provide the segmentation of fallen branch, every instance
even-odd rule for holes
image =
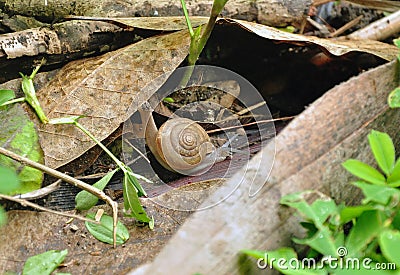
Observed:
[[[16,202],[22,205],[23,206],[28,206],[41,211],[47,212],[58,215],[76,219],[93,223],[100,223],[90,219],[81,216],[58,211],[46,208],[31,202],[27,201],[27,200],[14,197],[2,194],[0,194],[0,199],[3,199]]]
[[[400,32],[400,10],[390,15],[376,21],[363,28],[356,31],[348,35],[347,38],[352,39],[359,39],[357,40],[365,39],[376,40],[378,41],[383,40],[399,32]]]
[[[65,61],[66,56],[72,56],[75,58],[83,57],[93,52],[103,52],[111,44],[120,44],[123,39],[117,34],[127,31],[117,26],[106,22],[94,21],[86,21],[74,20],[53,25],[52,28],[45,27],[35,28],[17,32],[0,35],[0,58],[5,59],[15,58],[25,56],[35,56],[41,54],[52,55],[54,60],[52,60],[53,63]],[[60,55],[58,59],[53,56]],[[127,32],[127,37],[132,35]]]
[[[53,169],[24,157],[18,155],[10,151],[0,147],[0,153],[13,159],[21,163],[23,163],[31,167],[35,168],[55,177],[61,179],[66,182],[71,184],[84,190],[107,202],[112,209],[114,226],[113,224],[114,246],[116,248],[116,231],[118,208],[118,204],[114,201],[102,191],[86,183]]]

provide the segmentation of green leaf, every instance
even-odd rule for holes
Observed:
[[[137,195],[140,197],[143,196],[147,196],[146,192],[137,180],[136,176],[140,176],[141,178],[141,179],[149,181],[147,182],[152,182],[139,175],[133,173],[133,172],[130,167],[127,167],[126,165],[125,169],[129,172],[124,176],[129,178],[129,182],[133,184],[135,187],[138,193]]]
[[[357,222],[355,223],[346,239],[345,246],[348,251],[347,257],[359,257],[363,255],[363,250],[375,237],[379,235],[384,228],[382,217],[382,213],[376,209],[371,211],[365,211],[357,218]]]
[[[400,232],[396,230],[397,231],[391,230],[385,230],[380,234],[379,239],[380,248],[383,254],[389,261],[395,263],[399,268],[400,266]]]
[[[0,111],[0,146],[13,152],[19,155],[24,156],[36,162],[44,163],[43,157],[43,153],[40,147],[39,140],[35,127],[27,115],[19,104],[14,104]],[[43,178],[43,172],[20,163],[0,154],[0,165],[7,167],[16,172],[21,184],[20,188],[7,194],[12,195],[19,193],[26,193],[40,188]]]
[[[96,205],[99,199],[94,195],[84,190],[78,193],[75,198],[75,202],[76,204],[75,208],[78,210],[87,210],[91,208]],[[102,191],[109,182],[115,173],[115,172],[119,170],[119,168],[116,169],[110,172],[95,183],[92,186]]]
[[[15,172],[9,168],[1,166],[0,167],[0,193],[5,194],[13,193],[12,192],[20,187],[20,183],[18,178]]]
[[[327,197],[323,199],[317,199],[310,205],[306,202],[306,197],[315,192],[313,191],[304,191],[296,193],[287,195],[281,198],[280,203],[291,207],[296,209],[305,217],[310,220],[317,224],[321,224],[326,221],[327,218],[332,215],[337,213],[337,207],[335,203],[331,198]]]
[[[313,236],[317,233],[318,230],[315,226],[313,222],[300,222],[300,224],[305,230],[306,228],[307,233],[307,237],[309,238]]]
[[[347,170],[347,171],[360,178],[368,182],[378,185],[384,185],[386,184],[386,180],[384,176],[378,171],[374,168],[360,161],[354,159],[350,159],[346,161],[341,165]]]
[[[400,157],[396,162],[396,163],[392,171],[391,175],[387,178],[387,182],[389,186],[394,187],[399,187],[400,185]]]
[[[0,227],[6,224],[7,222],[7,215],[5,211],[1,206],[0,209]]]
[[[336,255],[337,244],[333,235],[328,226],[323,223],[331,216],[338,215],[338,210],[334,201],[328,197],[321,199],[316,199],[310,206],[306,200],[306,198],[315,193],[314,191],[304,191],[282,197],[281,203],[289,206],[298,210],[300,214],[308,220],[306,221],[312,221],[318,230],[314,235],[308,238],[300,240],[301,239],[294,239],[295,243],[305,244],[324,255],[329,255],[333,256]]]
[[[309,238],[303,239],[293,238],[293,241],[299,244],[307,245],[309,246],[320,253],[325,256],[329,256],[336,257],[337,249],[337,245],[333,236],[333,233],[330,231],[328,226],[321,226],[321,229],[313,236]]]
[[[391,91],[388,97],[388,104],[390,108],[399,108],[400,106],[400,87],[398,87]]]
[[[391,187],[383,186],[372,185],[361,181],[358,181],[358,182],[351,183],[361,189],[365,197],[363,200],[363,204],[367,204],[369,202],[375,202],[382,205],[387,205],[390,200],[395,196],[400,199],[400,190]]]
[[[93,223],[89,222],[85,222],[86,227],[91,234],[97,239],[101,241],[109,244],[113,244],[113,217],[106,215],[102,215],[100,220],[100,224]],[[127,228],[119,221],[117,223],[117,229],[116,244],[124,244],[129,238],[129,233]],[[94,220],[95,214],[90,212],[86,217]]]
[[[396,212],[391,225],[392,225],[393,229],[399,230],[400,232],[400,211],[398,211]]]
[[[392,173],[395,161],[395,149],[392,140],[388,134],[373,130],[368,136],[369,143],[373,154],[381,170],[388,176]]]
[[[368,205],[359,205],[357,206],[349,206],[342,209],[340,213],[340,219],[342,224],[344,224],[360,216],[363,212],[372,210],[376,209],[372,206]]]
[[[323,269],[302,268],[302,261],[298,260],[298,256],[292,248],[283,247],[273,251],[244,250],[241,250],[240,252],[253,258],[257,259],[257,264],[259,268],[264,269],[268,268],[270,271],[272,268],[283,274],[298,275],[326,274],[327,274],[327,270]],[[317,267],[317,260],[310,259],[304,262],[305,267],[308,267],[308,262],[311,266]],[[299,267],[296,266],[299,265]]]
[[[398,39],[394,39],[393,41],[396,47],[397,46],[399,49],[400,47],[400,38],[396,38]]]
[[[0,105],[1,105],[6,102],[10,100],[15,98],[15,94],[14,91],[10,90],[0,90]]]
[[[175,101],[173,98],[169,97],[165,97],[163,100],[164,102],[169,103],[174,103]]]
[[[143,208],[139,200],[138,195],[138,191],[135,186],[134,182],[132,182],[132,179],[137,180],[133,177],[129,176],[129,174],[125,172],[124,176],[123,189],[124,205],[125,215],[136,218],[139,222],[149,223],[151,220]]]
[[[64,250],[60,251],[56,250],[51,250],[28,258],[25,263],[22,274],[25,275],[36,275],[38,274],[42,275],[51,274],[64,260],[69,250]]]

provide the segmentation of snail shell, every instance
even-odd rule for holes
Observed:
[[[187,118],[175,118],[167,121],[161,126],[155,138],[155,143],[159,162],[168,169],[184,174],[192,174],[201,170],[204,170],[214,164],[214,161],[209,157],[215,149],[211,142],[209,137],[205,130],[197,123]]]

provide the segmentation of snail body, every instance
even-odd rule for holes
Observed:
[[[171,171],[181,173],[179,174],[194,175],[199,174],[209,169],[215,163],[224,160],[229,154],[229,149],[226,145],[218,148],[213,146],[207,133],[198,123],[186,118],[174,118],[167,120],[158,130],[152,117],[149,113],[145,134],[146,143],[152,153],[160,164],[165,168]],[[143,112],[141,112],[143,120]]]

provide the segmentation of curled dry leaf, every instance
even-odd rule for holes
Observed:
[[[185,30],[175,33],[153,37],[131,45],[114,52],[108,53],[99,57],[80,60],[70,63],[63,68],[47,85],[37,92],[38,97],[43,106],[45,112],[50,119],[60,117],[81,115],[86,116],[79,120],[81,124],[101,141],[111,133],[134,112],[134,107],[129,114],[128,110],[133,102],[138,106],[151,96],[140,92],[142,88],[159,76],[171,71],[177,67],[187,55],[189,44],[189,33]],[[71,161],[96,144],[72,125],[39,125],[39,134],[47,165],[53,168],[59,167]]]
[[[144,29],[151,30],[174,31],[185,29],[187,29],[186,21],[184,16],[153,17],[115,17],[117,18],[109,17],[103,17],[75,16],[68,16],[67,19],[91,20],[100,21],[105,21],[113,23],[117,23],[126,27],[131,27]],[[208,20],[208,17],[194,16],[190,18],[192,27],[196,27],[203,24],[206,24]]]
[[[325,39],[312,36],[307,36],[285,32],[272,27],[262,25],[255,23],[233,19],[225,20],[227,19],[219,19],[220,23],[233,23],[238,25],[259,36],[269,39],[288,42],[289,43],[303,43],[305,44],[310,43],[315,44],[323,48],[332,54],[338,56],[354,51],[368,53],[379,57],[389,61],[394,59],[398,53],[398,49],[394,46],[376,41],[366,40],[341,40]]]

